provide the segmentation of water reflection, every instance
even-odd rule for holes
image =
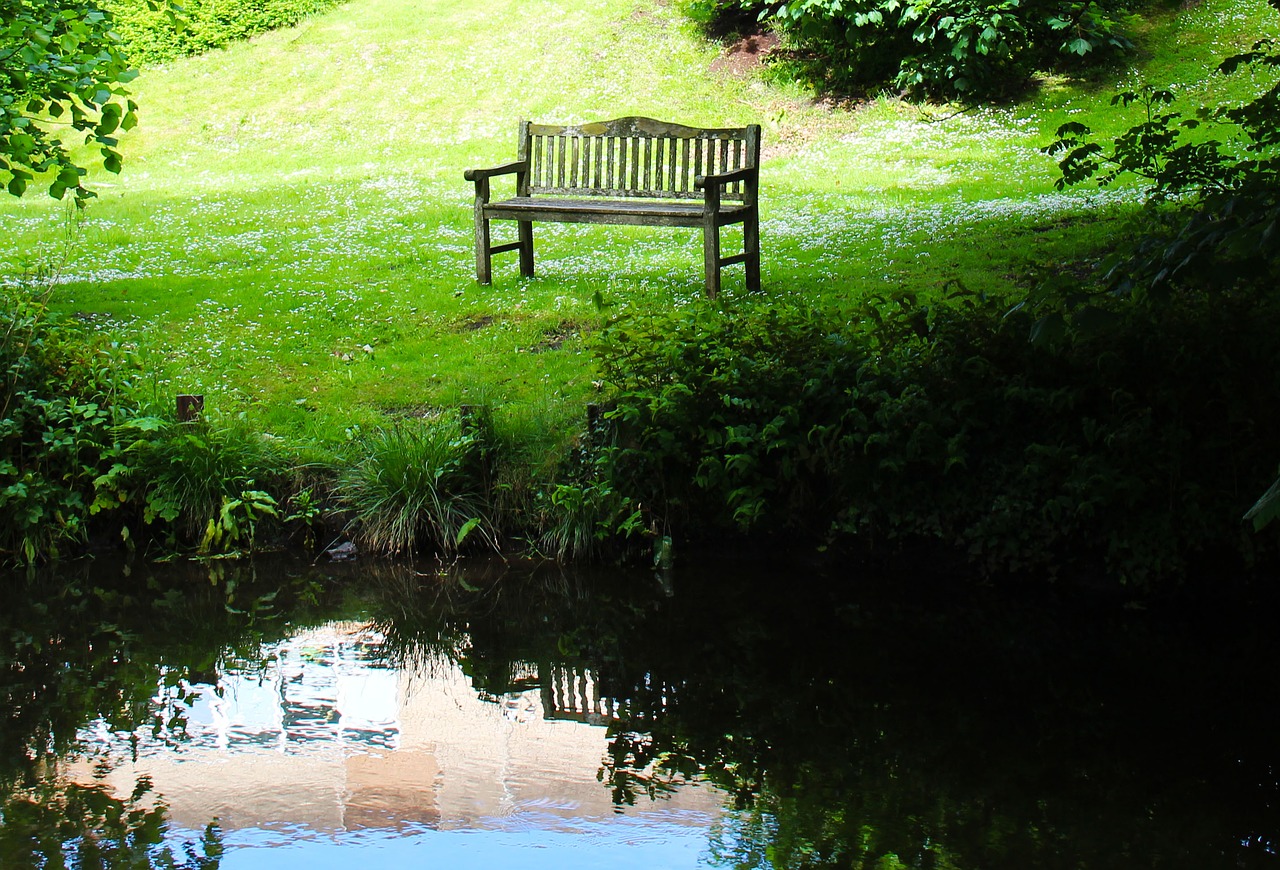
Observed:
[[[81,744],[97,749],[113,743],[118,761],[106,781],[119,790],[144,777],[166,798],[170,823],[192,829],[215,817],[226,834],[247,830],[296,836],[426,830],[575,831],[580,820],[611,818],[615,809],[597,778],[608,741],[599,714],[590,709],[592,674],[580,670],[568,678],[562,665],[543,681],[536,665],[521,663],[515,682],[528,687],[481,696],[457,661],[436,650],[415,649],[390,665],[379,632],[367,623],[337,622],[295,632],[282,640],[263,644],[258,662],[225,662],[214,683],[180,685],[181,702],[158,697],[183,724],[180,741],[147,731],[110,734],[101,723],[81,733]],[[707,789],[688,789],[662,806],[664,824],[706,824],[719,810],[720,799]]]
[[[110,839],[106,817],[143,819],[154,836],[142,863],[103,866],[166,866],[160,848],[191,867],[445,866],[832,867],[1270,867],[1277,861],[1280,746],[1273,738],[1280,658],[1275,633],[1243,611],[1122,613],[992,593],[949,600],[947,586],[850,584],[847,577],[687,568],[661,585],[648,573],[565,574],[497,566],[456,575],[391,568],[260,567],[255,574],[147,577],[161,594],[132,597],[139,580],[78,579],[27,590],[0,619],[4,822],[0,830],[0,866],[42,866],[18,847],[27,819],[64,815],[72,794],[135,805],[65,827],[71,844]]]

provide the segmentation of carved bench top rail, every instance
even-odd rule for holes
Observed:
[[[756,125],[740,128],[697,128],[638,117],[631,117],[580,125],[553,125],[522,122],[518,159],[528,162],[528,186],[520,195],[547,194],[570,196],[643,197],[671,199],[702,199],[703,193],[694,186],[695,177],[724,173],[758,165],[760,130]],[[726,200],[746,201],[754,194],[743,180],[724,185],[720,196]]]

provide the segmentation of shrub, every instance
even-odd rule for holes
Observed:
[[[615,488],[611,473],[619,450],[610,437],[610,427],[599,415],[597,406],[589,411],[587,427],[581,434],[555,478],[546,482],[535,500],[538,549],[558,560],[598,558],[606,554],[621,556],[628,554],[617,545],[656,536],[656,529],[645,527],[645,510]]]
[[[707,529],[805,528],[812,520],[811,513],[828,498],[826,473],[834,464],[821,439],[810,437],[813,425],[837,421],[870,348],[835,329],[817,312],[778,306],[744,313],[701,307],[674,315],[642,314],[619,320],[603,331],[597,347],[604,378],[618,391],[610,418],[618,425],[618,445],[610,459],[613,487],[660,512],[659,522],[688,529],[694,522]]]
[[[891,86],[919,97],[973,100],[1000,97],[1024,86],[1030,72],[1043,68],[1066,68],[1109,60],[1133,48],[1120,26],[1127,9],[1117,2],[1100,3],[1093,0],[800,0],[766,4],[755,0],[689,0],[686,13],[703,24],[748,8],[790,37],[796,50],[792,63],[797,73],[820,88],[848,92]]]
[[[164,530],[170,546],[193,545],[206,552],[224,552],[253,547],[261,523],[274,517],[276,500],[266,489],[279,489],[286,461],[275,447],[239,423],[179,423],[146,414],[133,393],[142,368],[136,359],[78,321],[58,318],[49,312],[46,299],[29,285],[5,291],[0,309],[0,365],[5,375],[0,403],[0,510],[12,520],[0,525],[0,553],[27,564],[59,556],[68,547],[81,548],[94,533],[118,532],[131,541],[143,525]]]
[[[1045,150],[1060,157],[1060,188],[1093,179],[1104,186],[1127,174],[1140,178],[1148,185],[1148,229],[1131,248],[1120,250],[1109,264],[1105,290],[1120,296],[1135,291],[1149,301],[1160,302],[1179,287],[1215,287],[1247,285],[1262,293],[1274,294],[1280,269],[1280,81],[1274,81],[1262,94],[1239,106],[1200,107],[1190,119],[1174,109],[1174,93],[1149,87],[1116,95],[1112,105],[1140,105],[1146,117],[1117,138],[1110,149],[1090,140],[1090,128],[1075,122],[1060,127],[1057,141]],[[1257,42],[1250,51],[1223,60],[1218,72],[1228,75],[1248,66],[1273,77],[1280,68],[1280,40],[1270,39]],[[1271,1],[1280,10],[1280,0]]]
[[[54,318],[48,310],[46,296],[32,283],[4,289],[0,302],[0,370],[4,375],[0,400],[0,512],[9,519],[0,525],[0,553],[29,564],[56,554],[66,545],[83,543],[88,535],[88,505],[93,501],[94,481],[114,448],[113,423],[134,411],[125,397],[136,366],[78,322]]]
[[[157,63],[225,47],[232,43],[272,30],[295,25],[307,17],[327,10],[339,4],[342,0],[183,0],[179,15],[175,15],[170,6],[141,0],[107,0],[105,6],[110,11],[131,58],[136,63]]]
[[[200,419],[181,423],[152,416],[138,415],[121,423],[116,431],[121,443],[110,466],[95,481],[94,510],[120,509],[140,516],[141,524],[164,532],[169,547],[194,546],[202,553],[227,553],[255,547],[260,524],[277,520],[277,498],[270,493],[284,490],[288,459],[277,446],[238,421]],[[134,533],[125,525],[125,536]]]
[[[1102,263],[1097,285],[1047,281],[1023,306],[1037,309],[1036,335],[1059,335],[1088,328],[1098,321],[1098,298],[1129,299],[1154,312],[1189,295],[1252,297],[1261,312],[1275,308],[1280,271],[1280,80],[1280,39],[1262,39],[1248,51],[1225,59],[1217,70],[1226,76],[1248,67],[1271,85],[1245,104],[1201,107],[1190,119],[1175,109],[1174,93],[1149,87],[1116,95],[1112,105],[1140,105],[1146,117],[1118,137],[1109,148],[1090,140],[1091,131],[1079,122],[1063,125],[1048,153],[1061,155],[1059,188],[1093,179],[1104,186],[1127,174],[1140,178],[1148,187],[1149,199],[1133,243],[1121,246]],[[1280,483],[1278,479],[1245,515],[1259,528],[1280,517]],[[1249,348],[1241,346],[1235,355],[1248,356]],[[1280,0],[1271,0],[1271,5],[1280,11]]]
[[[617,390],[618,449],[610,470],[613,489],[647,505],[685,536],[734,533],[816,545],[846,543],[889,549],[930,541],[987,575],[1096,576],[1148,586],[1184,576],[1206,558],[1244,567],[1263,553],[1273,559],[1275,540],[1248,536],[1239,519],[1274,466],[1264,436],[1280,419],[1268,397],[1280,388],[1280,379],[1268,362],[1280,348],[1280,305],[1260,309],[1248,298],[1189,298],[1165,311],[1159,322],[1119,314],[1111,332],[1092,340],[1037,347],[1026,341],[1027,320],[994,303],[965,297],[926,306],[909,297],[868,302],[852,319],[779,306],[728,313],[711,309],[629,318],[606,329],[599,348],[603,371]]]

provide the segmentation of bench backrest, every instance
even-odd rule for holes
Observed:
[[[647,197],[669,199],[701,198],[704,194],[694,186],[694,177],[759,166],[760,128],[757,124],[741,128],[699,129],[635,116],[610,121],[573,126],[539,124],[521,121],[518,158],[528,161],[527,189],[519,195],[548,194],[578,196]],[[721,199],[743,201],[750,195],[746,184],[739,182],[722,186]]]

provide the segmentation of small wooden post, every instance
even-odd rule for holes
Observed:
[[[177,395],[176,406],[176,414],[178,422],[191,422],[198,418],[204,409],[204,395]]]

